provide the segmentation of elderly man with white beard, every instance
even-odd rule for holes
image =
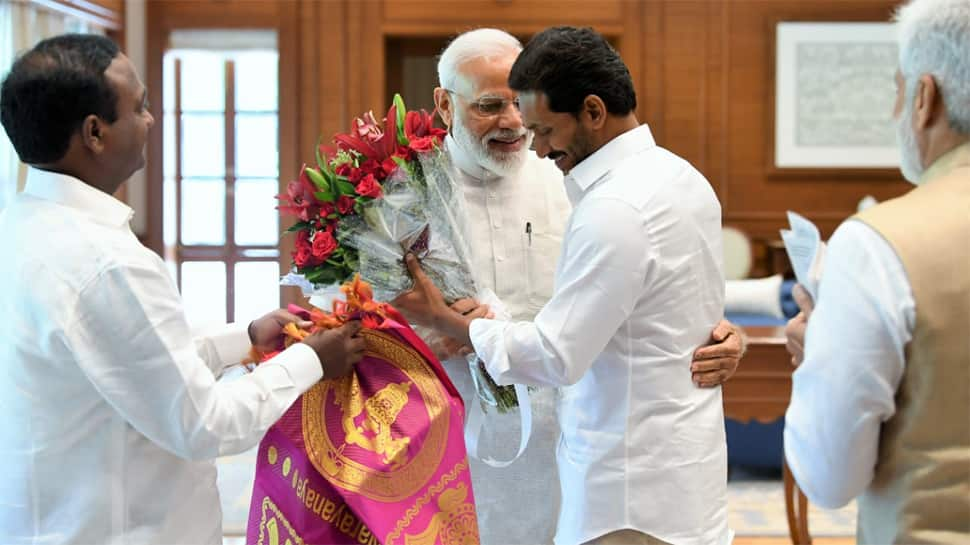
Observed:
[[[458,36],[442,53],[438,67],[440,87],[434,90],[435,104],[449,130],[445,146],[461,178],[472,235],[473,264],[485,287],[494,290],[514,320],[531,320],[552,295],[554,274],[570,206],[563,183],[563,176],[551,160],[539,159],[530,149],[532,134],[524,128],[517,106],[517,94],[508,87],[509,72],[522,47],[517,39],[498,29],[478,29]],[[507,467],[497,468],[472,458],[471,469],[482,543],[488,545],[552,543],[560,493],[555,458],[559,429],[555,414],[555,391],[539,390],[532,393],[533,435],[523,455]],[[742,334],[725,321],[712,334],[713,344],[698,350],[692,365],[694,380],[699,387],[715,387],[733,375],[743,350]],[[520,431],[516,415],[489,414],[481,441],[481,451],[500,457],[517,444]],[[478,401],[465,358],[453,357],[444,366],[469,407]],[[472,301],[458,301],[453,308],[462,311],[475,305]],[[453,344],[452,353],[462,352]]]
[[[970,133],[970,0],[913,0],[897,12],[899,39],[896,115],[904,178],[918,186],[907,194],[869,209],[840,225],[830,240],[815,310],[804,290],[796,290],[803,312],[788,324],[788,344],[796,369],[784,437],[786,457],[796,480],[812,502],[828,508],[840,507],[859,495],[858,543],[970,543],[970,345],[967,328],[970,323]]]

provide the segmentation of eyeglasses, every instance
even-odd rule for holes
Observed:
[[[508,99],[499,97],[483,97],[477,100],[473,100],[467,96],[445,88],[445,91],[461,97],[469,101],[479,115],[483,117],[493,117],[501,114],[511,103],[517,111],[519,108],[519,98]]]

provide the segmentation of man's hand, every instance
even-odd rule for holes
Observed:
[[[473,307],[466,302],[471,300],[459,300],[466,312],[458,312],[447,305],[441,292],[426,275],[421,268],[416,257],[412,254],[407,254],[405,260],[409,271],[414,281],[414,287],[392,301],[392,305],[416,323],[431,327],[453,338],[466,346],[471,344],[468,334],[468,327],[471,321],[488,315],[488,305],[480,305]]]
[[[744,335],[741,330],[726,320],[721,320],[712,332],[710,343],[695,350],[691,367],[692,379],[698,387],[712,387],[720,385],[729,379],[735,373],[745,349]]]
[[[802,363],[804,356],[805,333],[807,327],[807,323],[814,308],[814,303],[807,291],[800,284],[796,284],[793,289],[792,294],[801,311],[787,323],[785,330],[787,339],[786,346],[787,351],[792,355],[791,361],[793,366],[797,367]]]
[[[349,375],[352,371],[354,366],[363,356],[365,341],[358,335],[362,324],[358,321],[351,321],[340,327],[328,330],[321,330],[305,338],[302,342],[314,349],[321,363],[324,379],[338,378]]]
[[[284,326],[289,323],[294,323],[303,330],[312,326],[312,322],[306,321],[283,309],[277,309],[250,323],[248,330],[251,344],[261,352],[272,352],[279,349]]]

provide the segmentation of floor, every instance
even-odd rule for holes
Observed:
[[[740,536],[735,538],[732,545],[792,545],[788,537],[762,537]],[[855,539],[852,537],[822,537],[818,538],[813,538],[812,545],[855,545]]]
[[[750,470],[732,468],[728,489],[729,523],[737,536],[733,545],[789,545],[787,521],[779,472]],[[227,535],[224,545],[243,545],[251,493],[255,452],[251,451],[240,455],[220,459],[218,478],[224,517],[224,528]],[[825,510],[812,507],[809,516],[810,528],[815,545],[851,545],[854,541],[856,512],[854,503],[840,510]]]

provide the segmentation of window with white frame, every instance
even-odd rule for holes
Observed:
[[[171,48],[165,53],[163,75],[164,244],[166,260],[182,294],[188,319],[193,326],[251,320],[279,306],[279,228],[275,196],[279,193],[278,60],[275,31],[176,31],[171,38]]]

